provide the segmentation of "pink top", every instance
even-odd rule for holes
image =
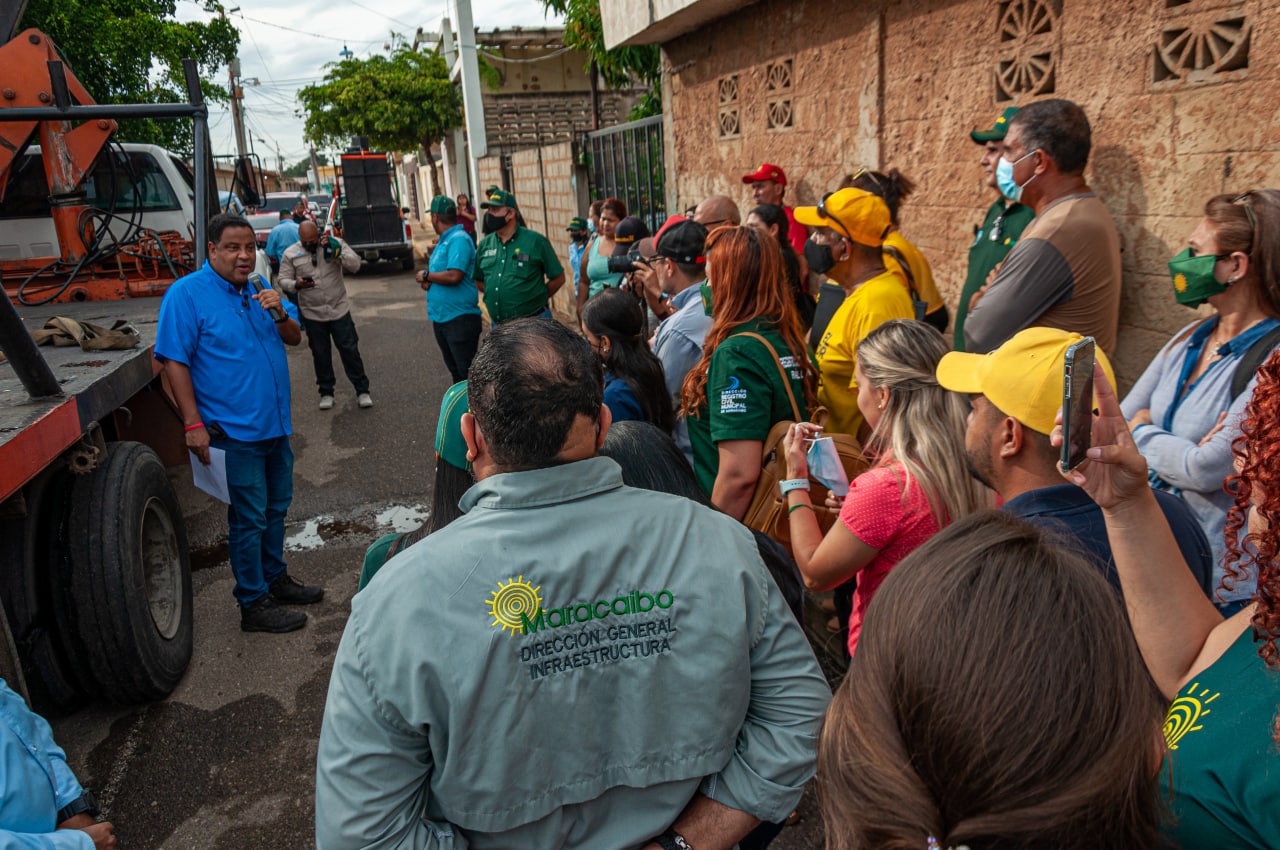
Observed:
[[[848,648],[851,658],[855,651],[867,607],[879,586],[895,565],[940,530],[922,488],[918,486],[905,487],[908,477],[906,468],[893,461],[860,474],[852,483],[841,508],[840,517],[846,528],[865,544],[879,551],[876,557],[859,571],[849,623]]]

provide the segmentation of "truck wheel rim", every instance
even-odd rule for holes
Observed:
[[[157,630],[164,639],[171,639],[178,633],[181,617],[180,593],[181,583],[181,561],[176,532],[168,510],[160,500],[154,497],[149,499],[143,509],[140,538],[144,588],[150,615]]]

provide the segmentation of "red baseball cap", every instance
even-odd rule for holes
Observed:
[[[778,166],[768,163],[762,163],[755,172],[745,175],[742,179],[742,183],[747,184],[768,180],[771,180],[781,185],[785,186],[787,182],[785,172]]]

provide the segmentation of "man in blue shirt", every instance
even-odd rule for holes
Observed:
[[[28,708],[22,698],[0,678],[0,848],[49,848],[53,850],[90,850],[116,847],[114,828],[110,822],[96,822],[98,811],[92,796],[82,787],[67,764],[65,753],[54,741],[48,722]]]
[[[283,344],[296,345],[302,340],[299,325],[282,311],[280,294],[269,287],[259,290],[248,279],[253,270],[256,247],[252,227],[242,218],[221,213],[209,220],[208,262],[199,270],[176,281],[166,293],[161,306],[154,355],[163,365],[185,423],[187,445],[203,464],[210,464],[209,446],[224,450],[230,502],[228,509],[228,541],[230,561],[236,581],[234,594],[241,607],[241,628],[246,631],[287,632],[305,626],[305,614],[280,607],[279,603],[306,604],[320,601],[323,589],[304,586],[288,575],[283,557],[284,519],[292,497],[290,379]]]
[[[937,366],[937,381],[948,390],[969,394],[972,406],[966,428],[965,443],[971,474],[1001,495],[1004,510],[1037,525],[1058,531],[1061,542],[1091,561],[1121,595],[1121,587],[1101,510],[1080,487],[1064,481],[1058,470],[1059,451],[1048,440],[1063,399],[1063,366],[1066,349],[1083,336],[1051,328],[1032,328],[1021,331],[989,355],[949,352]],[[1194,514],[1181,498],[1158,490],[1156,496],[1186,562],[1207,597],[1212,591],[1213,560],[1209,543]],[[1097,358],[1110,378],[1111,366],[1099,348]]]
[[[445,196],[435,196],[430,205],[431,224],[438,236],[437,244],[430,252],[428,270],[417,273],[416,279],[426,293],[427,313],[444,360],[454,383],[466,380],[472,360],[476,353],[482,327],[477,288],[472,277],[475,264],[475,242],[458,221],[456,202]]]
[[[278,273],[282,256],[285,250],[299,241],[299,225],[288,210],[280,210],[280,222],[270,231],[264,252],[267,256],[273,273]]]

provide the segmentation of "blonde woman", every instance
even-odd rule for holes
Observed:
[[[840,520],[823,536],[809,500],[806,449],[820,429],[809,423],[796,423],[784,439],[789,478],[784,483],[794,557],[809,589],[830,590],[857,574],[858,581],[849,622],[848,650],[854,655],[865,611],[879,585],[898,562],[948,524],[988,505],[985,492],[967,471],[964,447],[966,409],[963,398],[940,387],[935,378],[936,365],[949,349],[939,330],[921,322],[900,319],[887,322],[868,334],[857,346],[858,407],[872,430],[866,447],[873,466],[854,480],[841,506]]]

